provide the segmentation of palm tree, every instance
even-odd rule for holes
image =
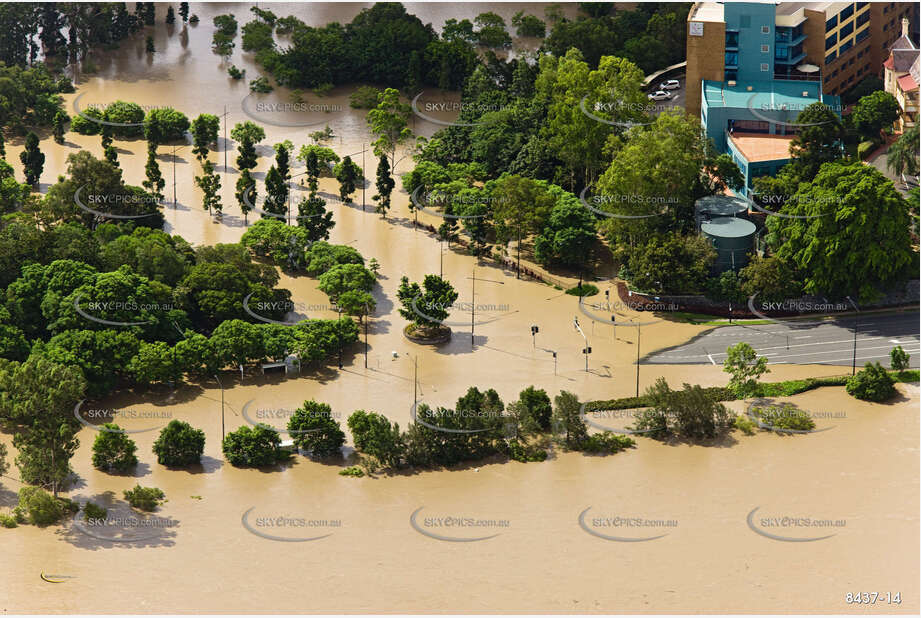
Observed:
[[[919,132],[918,126],[916,125],[905,132],[889,149],[887,155],[887,166],[890,171],[900,176],[904,174],[913,175],[918,175],[919,171],[919,154],[918,150]]]

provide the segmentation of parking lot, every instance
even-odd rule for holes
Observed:
[[[676,76],[665,76],[657,80],[646,89],[648,94],[658,90],[661,83],[668,80],[673,79],[677,80],[680,84],[680,89],[668,91],[673,95],[671,99],[659,101],[649,101],[649,103],[656,106],[656,114],[671,108],[676,107],[684,109],[686,77],[683,73]]]

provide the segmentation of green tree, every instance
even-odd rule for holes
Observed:
[[[184,114],[170,107],[159,107],[149,111],[144,118],[144,138],[157,145],[172,141],[183,140],[186,132],[190,127],[190,122]]]
[[[155,47],[154,40],[152,35],[147,35],[145,42],[145,50],[147,54],[151,54],[155,53]]]
[[[479,44],[485,47],[496,48],[503,48],[511,46],[511,38],[506,29],[506,25],[504,19],[499,15],[493,12],[485,12],[480,14],[475,18],[474,22],[477,28],[475,32],[476,37]]]
[[[37,135],[33,132],[29,132],[26,137],[24,150],[20,154],[20,160],[23,164],[26,184],[35,185],[38,181],[40,177],[44,166],[45,156],[39,149],[39,141]]]
[[[377,204],[376,211],[385,217],[390,208],[391,194],[395,186],[395,182],[390,173],[391,168],[385,155],[381,155],[377,169],[377,178],[376,182],[377,194],[371,197]]]
[[[167,9],[165,20],[165,24],[175,24],[175,16],[174,11],[171,5]]]
[[[191,127],[191,131],[193,139],[193,152],[200,161],[207,158],[209,144],[216,144],[218,137],[218,133],[220,126],[220,118],[211,114],[201,114],[192,121]]]
[[[257,199],[256,186],[255,181],[248,169],[243,169],[239,177],[236,182],[235,192],[235,196],[244,215],[245,226],[248,223],[248,214],[254,207]]]
[[[860,99],[855,106],[851,115],[851,119],[856,130],[867,139],[879,141],[879,133],[884,127],[892,125],[898,117],[900,112],[898,102],[893,95],[884,91],[876,91]]]
[[[62,110],[59,110],[55,115],[53,123],[53,131],[54,141],[59,144],[64,144],[64,137],[66,130],[66,125],[70,122],[70,118],[68,114]]]
[[[901,346],[897,346],[890,351],[890,365],[893,370],[902,371],[909,369],[909,363],[910,355],[904,351]]]
[[[125,472],[137,465],[138,460],[135,454],[137,449],[135,442],[126,435],[116,423],[104,423],[97,434],[92,447],[92,463],[95,468],[111,472]]]
[[[345,440],[345,435],[341,430],[339,422],[332,418],[331,406],[307,399],[301,407],[296,410],[289,420],[287,428],[295,444],[301,449],[309,452],[316,457],[327,457],[338,454]]]
[[[587,427],[581,413],[582,407],[575,394],[562,390],[554,399],[554,404],[551,421],[554,432],[565,448],[571,450],[579,450],[588,438]]]
[[[412,132],[408,126],[408,122],[411,114],[411,106],[400,101],[398,89],[388,88],[381,95],[377,106],[367,113],[367,120],[372,133],[378,137],[372,144],[376,156],[389,158],[388,171],[395,166],[395,153],[398,146],[412,138]]]
[[[449,315],[449,310],[459,295],[447,280],[435,275],[425,275],[421,288],[416,282],[410,283],[407,277],[403,276],[396,295],[402,306],[399,312],[403,318],[422,328],[437,328]]]
[[[360,167],[352,161],[350,157],[346,156],[341,162],[334,167],[334,175],[339,183],[340,187],[339,192],[340,199],[346,203],[352,203],[352,199],[351,194],[355,192],[359,180],[363,181],[363,173]]]
[[[839,298],[856,293],[863,300],[873,299],[883,290],[905,277],[912,261],[908,206],[889,180],[873,167],[857,163],[825,163],[812,183],[802,183],[780,212],[794,217],[767,217],[768,242],[777,257],[802,273],[805,293],[830,295]]]
[[[284,459],[286,455],[280,448],[281,440],[277,431],[264,425],[257,425],[253,427],[243,425],[235,431],[227,434],[222,443],[222,450],[229,464],[240,467],[258,467],[271,466]]]
[[[179,10],[179,14],[183,22],[187,22],[189,14],[189,2],[180,2]]]
[[[534,242],[535,259],[542,264],[561,264],[572,267],[578,267],[589,261],[596,238],[595,223],[591,213],[581,205],[574,196],[569,195],[567,199],[558,201],[553,208],[546,226]]]
[[[776,256],[763,257],[755,255],[747,266],[740,270],[739,274],[742,281],[741,288],[747,299],[757,294],[757,302],[782,302],[790,299],[799,298],[802,294],[802,284],[800,278],[788,264]]]
[[[73,415],[74,406],[83,398],[87,383],[79,368],[53,362],[40,356],[34,356],[22,364],[8,365],[0,370],[0,391],[5,394],[0,399],[0,417],[18,424],[21,429],[14,435],[13,444],[18,451],[16,461],[22,480],[27,483],[51,486],[54,496],[71,473],[69,462],[79,445],[76,435],[80,427]]]
[[[288,187],[284,179],[276,167],[272,165],[266,174],[265,180],[266,198],[264,205],[265,212],[283,216],[288,212]],[[262,216],[271,216],[265,214]]]
[[[727,357],[723,364],[723,371],[731,375],[729,387],[736,396],[741,399],[756,395],[760,376],[770,371],[767,367],[768,359],[764,357],[758,357],[754,349],[748,344],[743,342],[730,346],[727,350]]]
[[[799,130],[790,142],[790,155],[795,163],[802,166],[804,178],[813,178],[823,164],[842,158],[842,141],[844,137],[844,126],[838,115],[824,103],[816,102],[808,106],[798,114],[796,121]]]
[[[202,176],[195,176],[195,183],[201,190],[203,194],[202,199],[203,208],[208,210],[210,215],[212,208],[220,214],[222,211],[222,203],[220,197],[221,179],[215,172],[212,161],[205,160],[202,166]],[[241,181],[244,175],[241,174]]]
[[[659,378],[654,385],[647,388],[645,398],[652,404],[649,408],[638,415],[632,429],[643,432],[651,437],[663,437],[669,434],[695,440],[715,438],[719,433],[728,429],[732,424],[734,416],[725,406],[715,400],[700,386],[684,384],[682,390],[676,391],[671,389],[664,378]]]
[[[159,464],[172,467],[184,467],[199,464],[203,453],[205,441],[205,435],[202,430],[196,429],[186,422],[174,419],[162,430],[153,445],[153,450]]]
[[[250,121],[246,121],[235,125],[231,132],[231,138],[239,142],[238,149],[239,154],[236,162],[237,166],[240,170],[247,169],[252,169],[256,167],[257,161],[256,145],[265,138],[265,132],[261,127]]]
[[[326,202],[315,193],[312,192],[298,204],[298,216],[297,225],[307,230],[307,239],[311,242],[329,239],[330,231],[335,225],[333,218],[333,213],[326,210]]]
[[[397,423],[392,423],[383,415],[362,410],[357,410],[348,417],[347,424],[352,436],[356,450],[375,458],[383,465],[390,468],[396,468],[401,462],[402,453],[404,448],[403,440]]]
[[[917,124],[907,129],[889,148],[887,152],[887,166],[889,170],[898,175],[919,175],[919,128]]]
[[[210,341],[213,351],[223,366],[229,365],[239,367],[260,359],[264,356],[261,333],[256,325],[239,319],[224,320],[214,331],[211,336]]]
[[[148,149],[148,155],[145,167],[146,178],[141,184],[155,196],[158,202],[163,200],[163,196],[162,191],[165,185],[165,181],[163,178],[157,161],[156,144],[149,142]]]
[[[514,417],[520,431],[525,434],[532,434],[551,430],[552,405],[547,393],[542,389],[535,389],[532,385],[520,392],[518,400],[509,404],[508,408],[510,415]]]

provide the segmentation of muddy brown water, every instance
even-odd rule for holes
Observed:
[[[0,589],[0,610],[13,613],[354,612],[855,612],[863,609],[846,603],[847,592],[901,592],[902,605],[873,605],[878,612],[918,612],[918,387],[900,384],[898,400],[884,405],[854,401],[840,388],[825,388],[785,399],[827,417],[817,421],[825,431],[799,436],[734,434],[714,445],[665,444],[639,436],[637,448],[607,458],[559,452],[549,462],[528,464],[484,462],[457,470],[354,479],[337,474],[346,462],[314,462],[298,455],[290,465],[274,470],[235,469],[221,460],[221,392],[213,382],[136,394],[128,391],[92,405],[119,411],[118,423],[134,432],[141,464],[132,476],[101,473],[89,465],[95,430],[85,428],[73,464],[79,479],[67,496],[109,505],[111,517],[131,517],[120,493],[136,483],[163,488],[168,499],[147,528],[133,522],[99,529],[73,525],[0,529],[6,583]],[[580,313],[575,299],[547,285],[519,280],[510,272],[442,247],[427,233],[413,228],[405,192],[395,191],[393,209],[385,220],[372,212],[369,186],[366,209],[336,204],[332,242],[351,244],[383,265],[368,340],[367,370],[361,343],[344,356],[344,368],[308,368],[299,379],[251,372],[225,378],[224,430],[231,431],[251,418],[283,427],[288,413],[310,397],[329,403],[342,422],[357,408],[382,412],[405,427],[410,420],[415,370],[420,401],[449,406],[471,385],[496,388],[507,403],[531,383],[554,395],[565,388],[584,400],[634,395],[637,334],[642,354],[684,342],[705,329],[621,309],[618,321],[660,320],[638,329],[594,322]],[[189,114],[229,111],[230,125],[250,119],[241,108],[247,85],[231,80],[210,48],[211,16],[232,10],[242,24],[249,20],[248,5],[193,5],[202,21],[182,44],[181,28],[156,28],[157,55],[148,63],[140,37],[98,63],[98,75],[81,77],[66,105],[130,100],[146,106],[171,105]],[[437,348],[407,343],[395,293],[403,273],[415,280],[442,270],[460,292],[459,303],[471,303],[474,272],[478,310],[472,343],[469,311],[452,312],[453,340]],[[233,198],[234,168],[222,177],[225,215],[219,223],[202,210],[192,177],[200,171],[187,146],[176,162],[178,206],[166,205],[167,228],[197,244],[237,241],[245,228]],[[203,466],[186,472],[158,466],[150,450],[159,426],[174,418],[187,420],[207,435]],[[346,86],[319,101],[344,109],[329,122],[337,137],[329,143],[341,155],[359,152],[369,140],[362,111],[350,110]],[[724,385],[727,377],[718,366],[641,366],[640,389],[664,375],[671,384]],[[70,134],[62,147],[45,138],[44,188],[62,172],[67,154],[84,148],[101,157],[100,137]],[[281,277],[306,317],[333,317],[326,297],[309,277]],[[407,8],[437,26],[448,16],[463,18],[493,8],[509,19],[516,5],[417,4]],[[296,14],[310,24],[349,20],[363,5],[272,5],[277,15]],[[145,143],[116,140],[127,181],[139,185],[144,175]],[[841,367],[775,365],[768,380],[844,373]],[[267,145],[289,138],[299,147],[316,127],[278,127],[264,122]],[[837,527],[771,526],[782,517],[834,520]],[[745,520],[755,508],[754,526],[765,533],[798,538],[835,536],[810,542],[777,541],[752,530]],[[14,502],[19,483],[3,477],[0,498],[4,513]],[[231,62],[247,69],[247,80],[260,74],[250,55],[236,50]],[[572,325],[577,315],[594,351],[584,372],[583,340]],[[163,146],[160,161],[171,203],[172,160]],[[8,144],[8,158],[21,175],[18,144]],[[439,127],[417,119],[416,133],[430,136]],[[321,188],[328,198],[337,194],[335,180],[322,179]],[[602,535],[656,540],[625,542],[601,538],[579,525]],[[256,171],[259,180],[272,162],[263,155]],[[104,539],[117,534],[140,539],[122,544]],[[43,581],[40,574],[65,576],[56,584]],[[627,525],[639,519],[670,525]],[[210,155],[221,171],[223,151]],[[425,533],[468,540],[446,542]],[[368,156],[368,177],[374,178],[373,158]],[[622,427],[620,418],[597,421]],[[440,223],[423,212],[419,221]],[[411,168],[404,157],[396,171]],[[529,326],[541,327],[533,341]],[[558,352],[556,372],[550,350]]]

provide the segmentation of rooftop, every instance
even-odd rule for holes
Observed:
[[[699,2],[694,4],[688,16],[688,21],[711,22],[724,22],[724,8],[722,3],[716,2]]]
[[[749,163],[783,160],[790,159],[789,148],[794,135],[784,135],[734,132],[728,135],[733,145]]]
[[[718,194],[701,197],[695,203],[695,208],[700,213],[708,213],[719,216],[729,216],[748,211],[748,205],[746,201],[733,195]]]
[[[740,82],[730,87],[727,82],[704,81],[703,97],[708,107],[748,108],[754,112],[784,111],[788,110],[797,113],[809,105],[823,100],[840,113],[835,106],[838,102],[836,97],[822,97],[820,90],[820,83],[794,80],[774,80],[768,81]]]

